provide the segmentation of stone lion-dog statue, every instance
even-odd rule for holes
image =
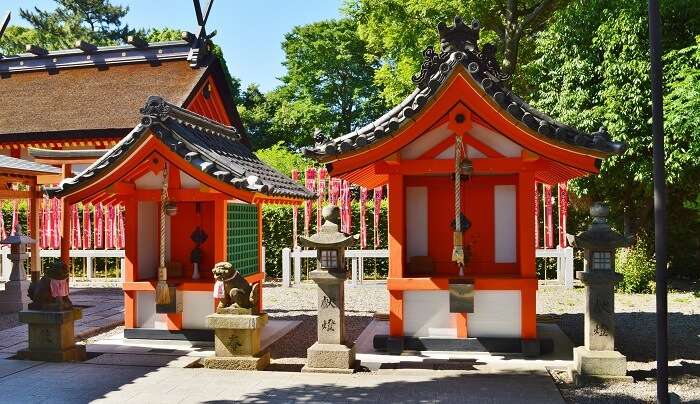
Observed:
[[[28,296],[32,301],[28,306],[31,310],[57,311],[70,310],[73,306],[71,301],[68,296],[68,281],[69,271],[64,263],[58,261],[47,264],[44,269],[44,273],[35,285],[33,282],[29,287],[28,292]]]
[[[234,267],[230,262],[219,262],[213,267],[212,272],[216,280],[214,288],[214,297],[220,299],[216,311],[217,313],[240,314],[258,314],[259,310],[259,284],[250,285],[246,280]]]

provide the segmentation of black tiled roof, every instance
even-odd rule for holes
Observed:
[[[28,152],[29,155],[36,159],[56,159],[54,158],[62,159],[81,158],[88,159],[101,157],[108,152],[108,149],[75,149],[77,150],[62,149],[58,150],[29,147]]]
[[[262,162],[243,141],[242,137],[235,128],[222,125],[209,119],[169,103],[159,97],[151,96],[140,112],[143,116],[140,124],[103,156],[78,175],[64,180],[55,188],[47,190],[48,195],[59,196],[77,189],[108,171],[110,166],[123,159],[144,134],[151,130],[163,143],[198,169],[221,181],[251,192],[259,192],[268,196],[313,199],[315,195],[299,184]]]
[[[556,121],[550,117],[536,110],[505,87],[505,82],[510,78],[501,72],[495,57],[495,47],[490,44],[484,45],[482,49],[478,49],[479,23],[475,21],[468,27],[459,17],[455,17],[454,26],[449,27],[442,23],[438,27],[441,40],[441,51],[438,55],[430,45],[423,53],[424,61],[421,67],[421,71],[412,78],[417,88],[397,106],[373,122],[357,130],[332,140],[327,140],[317,134],[315,146],[304,149],[305,155],[321,160],[326,161],[344,153],[359,150],[379,141],[395,132],[425,107],[451,75],[454,69],[461,64],[488,96],[512,116],[543,137],[566,144],[608,154],[621,153],[625,148],[624,143],[611,141],[604,127],[592,134],[580,131]]]
[[[0,155],[0,172],[9,171],[19,173],[26,173],[27,175],[42,174],[57,174],[62,171],[58,168],[53,166],[8,156]]]

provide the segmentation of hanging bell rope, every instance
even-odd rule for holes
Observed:
[[[165,249],[166,227],[166,209],[168,202],[168,167],[166,163],[163,169],[163,178],[161,194],[160,219],[160,233],[159,256],[158,281],[156,289],[156,304],[169,304],[171,300],[170,297],[169,287],[167,283],[167,269],[165,263]]]
[[[463,149],[461,136],[457,133],[455,140],[455,181],[454,185],[455,191],[455,229],[453,235],[453,245],[452,258],[453,262],[457,263],[459,267],[459,277],[464,275],[465,256],[464,254],[461,215],[461,188],[462,154]]]

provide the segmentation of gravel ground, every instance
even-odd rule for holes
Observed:
[[[575,388],[569,383],[568,376],[564,372],[552,371],[552,375],[566,401],[574,403],[631,403],[655,401],[655,295],[629,295],[617,294],[616,299],[617,349],[627,356],[629,374],[635,378],[635,383],[611,383]],[[690,292],[669,292],[670,391],[679,394],[683,402],[700,402],[700,294],[698,290]],[[306,282],[296,288],[281,288],[279,282],[266,283],[263,291],[265,310],[272,317],[289,320],[301,320],[301,324],[270,347],[273,360],[270,369],[287,370],[299,370],[303,364],[307,349],[316,339],[316,289],[314,283]],[[583,319],[584,289],[567,290],[556,286],[541,286],[538,292],[537,311],[540,316],[557,321],[562,329],[576,345],[583,345]],[[348,340],[355,340],[372,319],[374,312],[388,312],[388,295],[384,281],[367,281],[362,287],[353,288],[346,285],[346,323]],[[5,321],[12,322],[12,316],[4,315],[0,317],[0,328]],[[114,332],[114,331],[91,338],[89,342]]]
[[[568,402],[583,403],[611,403],[654,402],[656,393],[655,374],[656,365],[655,360],[655,296],[639,294],[616,294],[616,349],[627,356],[629,374],[634,377],[636,383],[608,383],[576,389],[567,384],[569,378],[562,372],[553,372],[553,376],[564,397]],[[669,292],[668,305],[669,317],[669,353],[670,391],[678,394],[683,402],[700,402],[700,294],[697,290],[693,292]],[[556,287],[544,286],[538,292],[538,313],[554,315],[560,319],[560,326],[576,345],[583,345],[583,315],[584,289],[567,290]]]
[[[270,347],[273,365],[303,365],[307,349],[316,341],[317,335],[316,323],[317,305],[316,285],[305,281],[300,287],[288,288],[282,288],[279,283],[266,283],[263,294],[264,310],[272,317],[282,318],[286,320],[301,320],[301,324]],[[345,291],[346,305],[346,336],[349,341],[354,341],[371,321],[374,312],[388,312],[388,295],[385,282],[371,282],[366,282],[362,287],[352,288],[346,283]]]

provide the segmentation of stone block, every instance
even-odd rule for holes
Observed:
[[[588,379],[611,379],[628,380],[632,378],[627,376],[626,357],[617,351],[591,351],[584,347],[580,346],[573,349],[574,359],[572,369],[572,375],[577,385],[581,381]]]
[[[322,368],[328,370],[330,369],[341,370],[345,373],[352,373],[355,362],[355,350],[354,346],[350,347],[342,344],[323,344],[317,342],[307,350],[307,361],[302,371],[307,372],[320,372]]]
[[[204,367],[212,369],[233,370],[263,370],[270,364],[270,356],[269,352],[263,352],[254,356],[214,357],[209,357],[204,359],[203,363]]]
[[[0,313],[15,313],[28,308],[28,305],[31,301],[28,296],[28,290],[30,282],[26,280],[11,281],[5,282],[4,286],[5,290],[0,292]]]
[[[20,352],[19,356],[31,360],[52,361],[76,361],[85,359],[85,346],[75,346],[74,321],[83,317],[80,309],[75,308],[71,310],[54,312],[50,311],[27,310],[19,312],[19,321],[28,324],[28,350]]]

